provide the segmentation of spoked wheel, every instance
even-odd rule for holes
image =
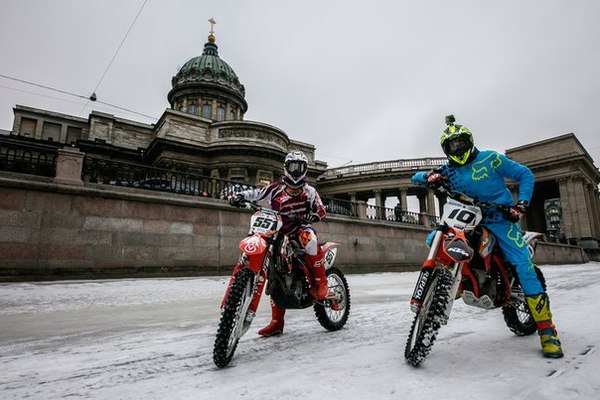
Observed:
[[[253,271],[247,268],[242,268],[236,275],[233,283],[230,289],[229,295],[223,310],[214,346],[213,357],[213,361],[217,367],[222,368],[229,364],[232,358],[240,338],[246,333],[252,320],[247,319],[248,309],[252,299],[254,275]]]
[[[335,294],[335,296],[329,296],[322,304],[316,303],[313,307],[317,318],[320,324],[326,329],[330,331],[335,331],[341,329],[347,321],[350,311],[350,294],[348,284],[344,275],[339,269],[332,267],[326,271],[329,292]]]
[[[408,363],[416,367],[422,363],[430,351],[440,327],[450,296],[450,292],[453,281],[452,274],[446,268],[439,268],[434,271],[431,283],[427,292],[424,297],[422,304],[414,319],[405,348],[405,357]]]
[[[516,280],[511,290],[511,296],[510,303],[502,308],[502,312],[504,317],[505,322],[509,329],[515,334],[519,336],[525,336],[533,334],[537,331],[537,326],[530,311],[521,287],[519,282]],[[546,290],[546,286],[545,279],[540,269],[535,265],[535,270],[543,289]]]

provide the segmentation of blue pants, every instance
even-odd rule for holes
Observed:
[[[506,260],[515,266],[516,273],[518,277],[525,295],[530,296],[545,293],[538,278],[531,260],[527,246],[523,238],[520,227],[515,223],[502,219],[491,223],[486,223],[485,227],[491,231],[497,240]]]

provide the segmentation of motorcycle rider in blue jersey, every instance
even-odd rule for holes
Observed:
[[[464,126],[455,124],[454,115],[446,116],[447,127],[441,137],[441,146],[448,159],[448,163],[433,171],[416,173],[412,178],[412,182],[418,184],[433,183],[442,179],[451,190],[463,193],[482,202],[510,206],[509,212],[503,213],[495,209],[483,209],[483,218],[482,225],[492,232],[497,239],[506,260],[514,266],[533,317],[537,325],[543,353],[546,357],[559,358],[563,356],[561,345],[552,318],[548,296],[545,292],[537,276],[521,231],[517,223],[526,212],[533,192],[535,178],[533,173],[525,166],[518,163],[495,151],[485,150],[480,151],[475,147],[472,133]],[[505,182],[506,177],[519,183],[518,200],[515,205],[512,195]]]

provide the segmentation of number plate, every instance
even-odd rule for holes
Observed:
[[[282,225],[282,221],[280,216],[274,213],[270,213],[263,211],[257,211],[251,218],[250,229],[251,233],[257,233],[265,235],[271,235],[275,233],[280,229]]]
[[[480,208],[476,206],[466,205],[452,199],[448,199],[447,203],[444,205],[442,219],[448,226],[458,229],[465,229],[475,227],[481,222],[482,216]]]

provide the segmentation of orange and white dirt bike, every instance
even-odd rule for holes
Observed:
[[[436,228],[430,247],[429,255],[423,265],[411,299],[411,310],[416,313],[405,348],[405,358],[410,365],[417,366],[421,364],[430,351],[440,327],[447,323],[455,299],[461,297],[467,305],[485,309],[501,308],[506,325],[515,334],[520,336],[531,335],[537,331],[537,326],[530,311],[513,266],[505,261],[495,238],[486,228],[478,225],[482,219],[481,207],[491,207],[506,212],[507,206],[480,203],[465,195],[443,187],[432,186],[437,192],[447,196],[448,200],[444,206],[440,225]],[[525,232],[523,236],[532,257],[540,233]],[[541,271],[534,265],[537,277],[545,290],[545,280]]]
[[[214,345],[213,360],[217,367],[222,368],[230,363],[240,339],[248,330],[256,312],[266,282],[266,292],[279,307],[287,309],[301,309],[313,306],[318,321],[326,330],[333,331],[341,329],[347,321],[350,310],[350,294],[347,281],[342,271],[333,266],[337,252],[338,243],[329,242],[319,245],[319,262],[323,263],[326,273],[329,292],[325,300],[317,301],[315,297],[316,289],[313,284],[312,269],[307,265],[304,248],[297,240],[281,233],[282,221],[279,212],[249,202],[245,203],[255,211],[250,220],[250,235],[240,241],[239,247],[242,253],[234,269],[221,304],[222,313]]]

